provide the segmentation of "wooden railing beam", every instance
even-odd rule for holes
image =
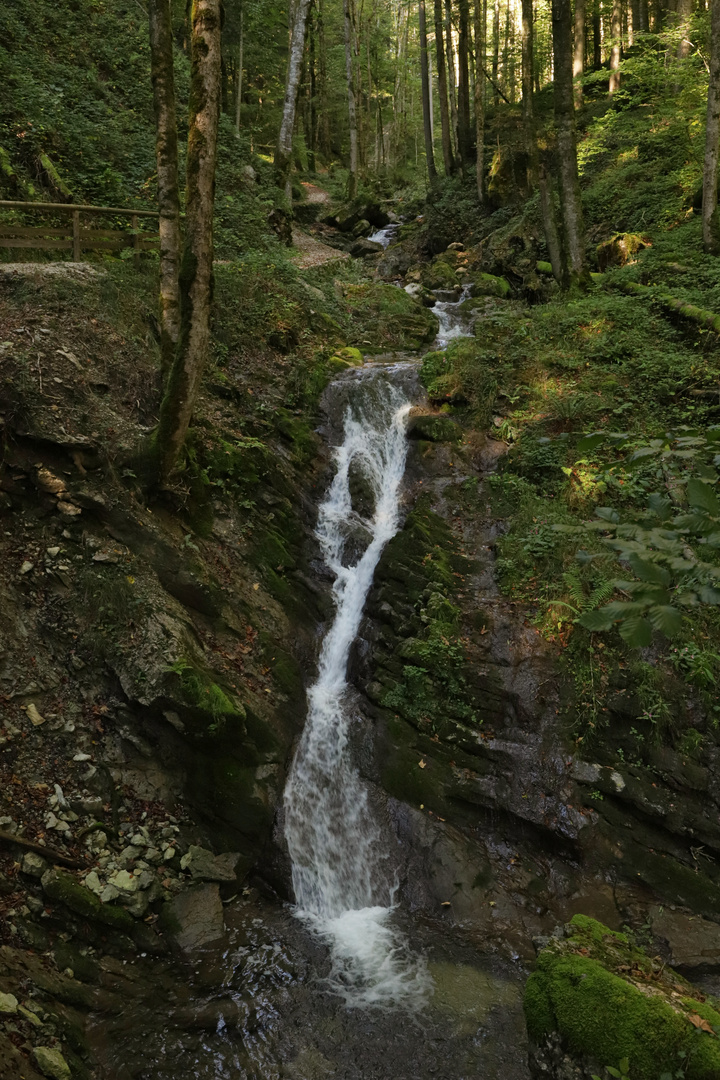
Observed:
[[[0,200],[0,207],[41,211],[76,213],[76,212],[121,215],[144,217],[159,217],[158,211],[153,211],[121,208],[71,204],[64,203],[62,204]]]

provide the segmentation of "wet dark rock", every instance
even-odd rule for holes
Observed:
[[[361,258],[369,256],[374,256],[383,251],[382,245],[361,237],[354,243],[350,249],[350,255],[354,258]]]
[[[410,438],[427,440],[432,442],[449,443],[456,443],[461,441],[463,437],[463,431],[459,424],[448,417],[428,414],[413,415],[408,422],[407,432]]]
[[[165,906],[161,917],[162,925],[183,952],[192,952],[215,941],[222,936],[224,928],[222,904],[218,884],[204,884],[192,888],[179,894]]]

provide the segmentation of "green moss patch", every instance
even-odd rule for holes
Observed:
[[[554,940],[539,955],[536,969],[526,985],[524,1004],[529,1037],[539,1043],[552,1032],[558,1032],[568,1053],[591,1063],[591,1067],[613,1066],[626,1057],[633,1080],[656,1080],[664,1072],[674,1074],[682,1064],[687,1080],[709,1080],[720,1075],[720,1041],[712,1029],[720,1030],[720,1014],[713,1003],[683,979],[631,943],[625,935],[615,933],[593,919],[578,914],[569,924],[570,936],[563,941]]]

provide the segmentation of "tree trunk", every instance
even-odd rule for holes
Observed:
[[[602,40],[601,9],[600,0],[594,0],[593,5],[593,68],[596,72],[602,68]]]
[[[691,43],[689,39],[690,27],[690,22],[693,11],[693,0],[677,0],[677,15],[678,25],[681,31],[681,38],[678,45],[678,59],[684,59],[688,57],[690,52]]]
[[[499,78],[499,55],[500,33],[500,0],[494,0],[493,31],[492,79],[494,90],[494,106],[496,110],[499,103],[498,76]]]
[[[586,0],[575,0],[573,74],[575,90],[575,105],[578,109],[582,107],[583,97],[583,92],[581,79],[584,71],[585,51],[585,34]]]
[[[720,4],[715,0],[711,6],[710,72],[707,111],[705,156],[704,163],[702,216],[703,230],[703,242],[705,251],[716,255],[720,253],[720,223],[718,219],[717,194],[718,178],[718,147],[720,136]]]
[[[180,302],[179,277],[181,244],[178,172],[178,155],[173,62],[173,47],[170,0],[149,0],[149,14],[151,61],[151,73],[156,132],[160,253],[160,303],[161,367],[164,378],[171,369],[180,333]]]
[[[186,236],[180,273],[181,329],[176,355],[162,402],[154,444],[159,480],[166,483],[176,467],[185,439],[199,390],[209,351],[213,272],[213,217],[218,126],[220,105],[221,43],[221,0],[194,0],[192,10],[189,122],[186,167]]]
[[[318,73],[319,79],[320,117],[318,137],[319,148],[325,159],[330,158],[331,146],[329,109],[327,99],[327,65],[324,26],[324,13],[323,0],[318,0],[317,21],[317,29],[319,56]]]
[[[284,189],[289,201],[291,198],[291,183],[290,176],[292,163],[293,139],[307,24],[311,0],[297,0],[294,11],[287,72],[283,113],[274,160],[277,185]]]
[[[455,55],[452,32],[452,13],[451,0],[445,0],[445,37],[447,60],[448,93],[450,109],[453,149],[456,160],[460,158],[459,151],[458,128],[458,120]]]
[[[243,79],[244,45],[244,10],[241,6],[240,13],[240,32],[237,63],[238,67],[236,94],[236,103],[235,126],[236,134],[239,134],[241,126],[241,107],[242,101]]]
[[[485,198],[484,163],[485,98],[485,78],[484,69],[485,47],[486,17],[486,0],[474,0],[474,34],[475,56],[475,123],[476,145],[476,175],[478,198],[482,205]]]
[[[638,28],[640,32],[645,33],[649,32],[649,0],[639,0],[639,19]]]
[[[563,280],[563,263],[555,207],[550,180],[543,162],[538,163],[538,184],[541,214],[553,275],[560,284]]]
[[[434,153],[430,112],[432,104],[429,81],[429,76],[425,0],[419,0],[419,26],[423,123],[424,137],[428,177],[431,185],[437,180],[437,174],[434,161]]]
[[[344,31],[346,72],[350,141],[350,165],[348,181],[348,199],[353,200],[357,193],[358,171],[358,139],[356,113],[355,84],[353,67],[352,18],[350,6],[350,0],[344,0]]]
[[[620,67],[622,44],[622,0],[613,0],[611,26],[611,39],[609,93],[613,94],[620,86]]]
[[[316,96],[317,92],[316,71],[315,27],[313,23],[312,6],[311,7],[309,47],[309,91],[308,114],[308,134],[307,157],[308,170],[312,173],[316,173],[316,159],[315,154],[317,142],[317,117]]]
[[[434,0],[434,18],[436,42],[436,61],[440,110],[443,159],[446,177],[450,175],[455,171],[455,164],[452,146],[452,139],[450,125],[447,78],[443,26],[442,0]]]
[[[572,70],[572,21],[571,0],[552,0],[553,57],[554,61],[554,109],[557,134],[557,148],[563,233],[563,285],[567,289],[585,281],[584,230],[577,160]]]
[[[458,72],[458,137],[460,156],[464,165],[468,164],[472,155],[472,144],[470,111],[468,49],[469,17],[469,0],[459,0]]]
[[[628,43],[630,46],[634,45],[640,28],[640,0],[630,0],[628,14]]]

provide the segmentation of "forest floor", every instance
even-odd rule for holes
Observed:
[[[333,260],[348,259],[349,255],[345,252],[340,251],[323,243],[295,226],[292,232],[294,249],[298,254],[293,256],[299,269],[306,269],[322,265]]]

